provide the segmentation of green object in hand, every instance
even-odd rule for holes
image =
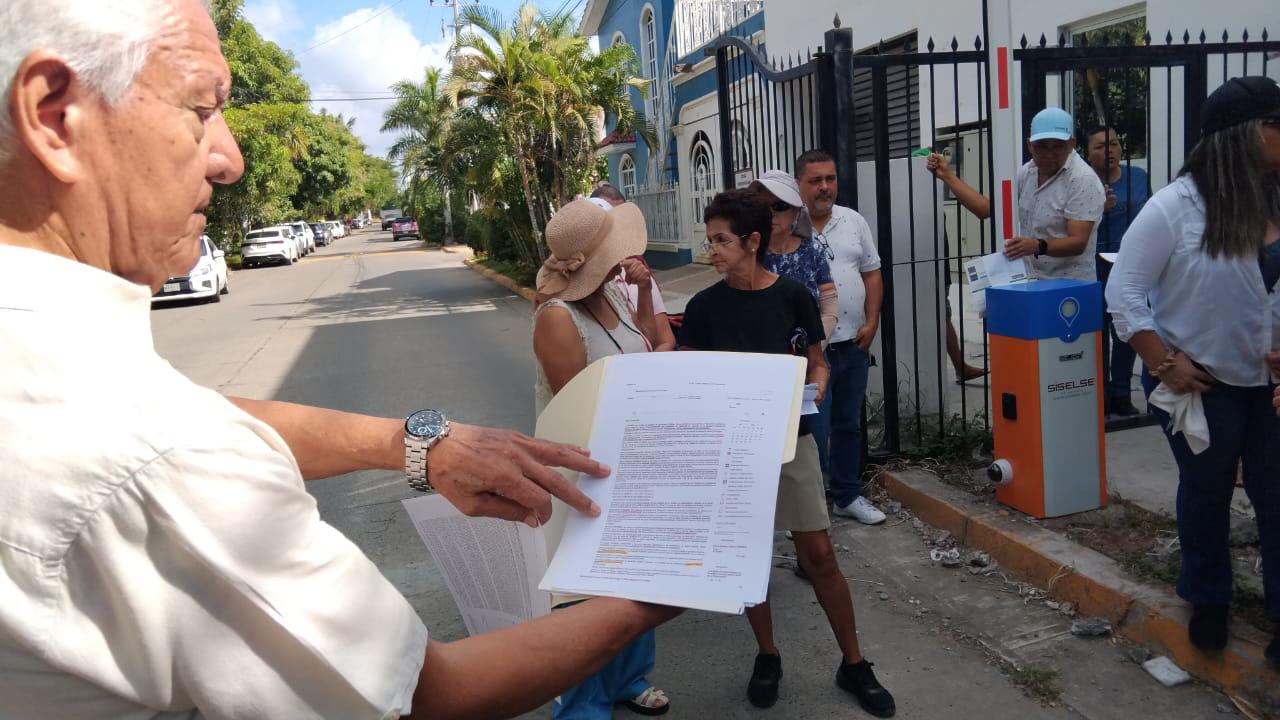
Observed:
[[[912,153],[910,157],[927,157],[933,153],[932,149],[927,147],[921,147]]]

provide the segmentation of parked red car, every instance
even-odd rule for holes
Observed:
[[[420,239],[418,224],[412,218],[406,217],[395,218],[392,224],[392,231],[393,241],[411,237],[415,239]]]

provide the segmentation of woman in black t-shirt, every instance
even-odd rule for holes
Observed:
[[[715,269],[724,274],[724,280],[694,296],[687,304],[680,340],[683,349],[800,355],[808,359],[807,382],[818,385],[818,403],[827,389],[828,368],[820,345],[825,337],[816,302],[804,285],[768,271],[761,265],[770,239],[772,218],[770,209],[758,195],[745,189],[719,193],[705,211],[706,235],[705,248]],[[892,696],[881,686],[859,649],[851,594],[839,566],[828,532],[830,526],[816,444],[802,420],[795,458],[781,467],[774,528],[792,531],[799,563],[809,576],[844,656],[835,675],[839,686],[855,695],[863,708],[877,717],[890,717],[896,708]],[[774,642],[771,609],[767,602],[746,610],[759,650],[747,691],[749,701],[760,708],[775,704],[781,675],[781,657]]]

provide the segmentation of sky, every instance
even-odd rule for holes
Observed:
[[[263,36],[292,52],[300,65],[300,72],[311,88],[314,107],[356,118],[354,130],[372,154],[384,156],[396,135],[379,132],[383,113],[393,101],[346,101],[338,99],[387,96],[390,84],[403,79],[420,81],[427,66],[443,67],[450,39],[442,35],[441,22],[452,23],[452,11],[449,7],[431,6],[427,0],[247,0],[244,14]],[[482,4],[497,8],[505,17],[512,17],[522,0],[482,0]],[[534,3],[542,10],[553,11],[566,0],[543,0]],[[568,0],[568,7],[578,6],[575,14],[580,14],[583,3],[578,0]]]

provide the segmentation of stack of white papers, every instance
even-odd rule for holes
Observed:
[[[614,468],[608,479],[582,479],[578,486],[603,509],[598,519],[570,512],[553,559],[539,587],[553,593],[618,597],[688,608],[734,613],[765,601],[772,561],[773,524],[780,469],[785,451],[792,453],[803,386],[804,359],[784,356],[682,352],[610,357],[596,399],[589,447],[593,457]]]
[[[465,516],[442,496],[428,495],[402,501],[420,536],[430,552],[446,585],[457,604],[468,633],[475,635],[526,622],[550,612],[550,596],[536,587],[547,566],[545,546],[541,532],[525,525],[492,518],[473,518]]]

